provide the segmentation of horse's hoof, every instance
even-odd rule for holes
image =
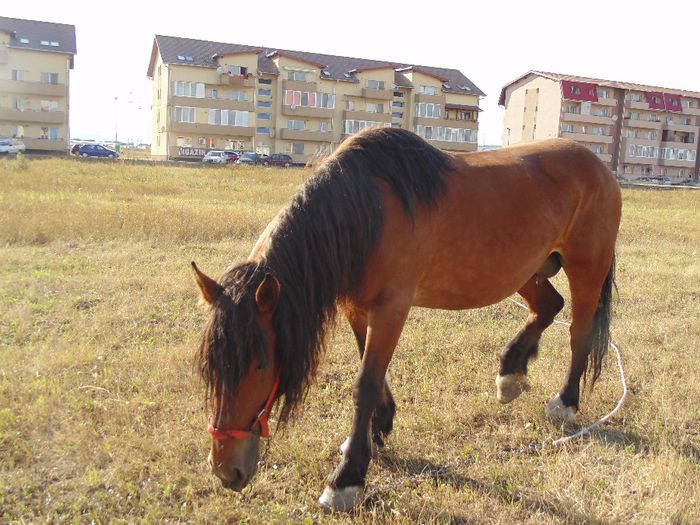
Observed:
[[[497,391],[497,397],[498,401],[504,404],[511,402],[518,397],[521,393],[530,389],[526,374],[517,374],[497,375],[496,381]]]
[[[324,490],[318,501],[321,506],[325,509],[341,512],[345,512],[352,509],[361,502],[364,496],[364,491],[362,486],[352,486],[339,489],[334,489],[327,486]]]
[[[557,425],[575,423],[575,411],[574,407],[565,406],[559,395],[558,395],[548,403],[545,409],[545,416]]]
[[[350,438],[351,437],[347,437],[345,441],[341,444],[339,448],[340,450],[340,454],[344,456],[347,452],[349,448]],[[376,457],[378,453],[379,448],[373,440],[371,443],[371,456]]]

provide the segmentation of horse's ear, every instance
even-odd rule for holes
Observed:
[[[276,307],[278,303],[280,294],[280,284],[276,277],[268,273],[265,277],[263,281],[256,290],[255,300],[259,313],[268,313],[273,311]]]
[[[194,279],[199,288],[202,300],[211,305],[213,305],[224,289],[215,281],[200,271],[193,260],[191,264],[194,274]]]

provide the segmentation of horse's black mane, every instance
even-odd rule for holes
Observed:
[[[383,214],[378,180],[384,180],[400,200],[408,216],[414,219],[417,205],[433,206],[445,188],[444,175],[451,167],[451,157],[432,146],[411,132],[394,128],[370,129],[350,138],[316,169],[315,173],[298,191],[282,215],[271,236],[267,251],[258,262],[248,262],[228,270],[219,281],[225,291],[215,305],[200,348],[199,366],[210,394],[215,380],[223,380],[228,391],[236,391],[242,377],[249,369],[252,359],[263,355],[264,336],[255,319],[255,291],[268,272],[280,281],[281,295],[273,319],[276,336],[276,360],[281,369],[280,393],[286,397],[279,421],[286,421],[303,398],[321,357],[327,328],[335,317],[337,301],[353,291],[363,274],[368,257],[375,248],[382,232]]]

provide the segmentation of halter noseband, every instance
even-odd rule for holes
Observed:
[[[269,438],[269,430],[268,417],[280,383],[280,372],[278,372],[275,379],[274,383],[266,402],[264,406],[250,426],[248,430],[222,430],[215,427],[210,419],[208,426],[208,431],[215,440],[224,441],[230,439],[245,439],[257,435],[252,430],[255,424],[259,422],[261,430],[260,435],[265,438]]]

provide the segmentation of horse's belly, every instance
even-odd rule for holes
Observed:
[[[516,292],[526,281],[529,277],[506,279],[501,278],[497,283],[492,280],[468,280],[456,279],[453,275],[422,282],[416,290],[413,305],[430,308],[451,309],[449,310],[478,308],[497,303]]]

